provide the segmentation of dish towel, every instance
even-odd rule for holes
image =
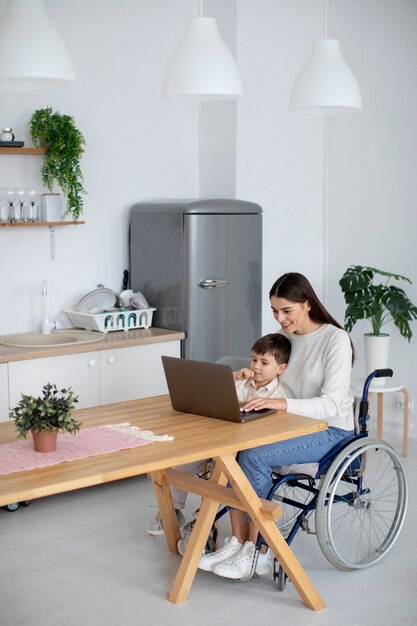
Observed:
[[[137,447],[150,444],[157,441],[167,441],[175,439],[168,435],[159,436],[148,430],[144,430],[127,422],[83,429],[74,435],[70,433],[59,434],[55,451],[47,453],[36,452],[33,448],[33,442],[29,439],[0,445],[0,475],[4,475],[48,466],[60,463]]]

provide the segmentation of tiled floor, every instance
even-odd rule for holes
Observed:
[[[179,557],[167,552],[163,537],[149,537],[144,528],[155,512],[152,488],[145,476],[37,501],[13,513],[0,510],[0,624],[6,626],[148,626],[167,625],[196,626],[273,624],[325,626],[389,625],[414,626],[417,622],[417,507],[416,502],[417,448],[411,447],[409,456],[405,461],[410,487],[410,500],[407,518],[401,535],[391,552],[373,568],[345,573],[332,567],[322,555],[315,537],[301,534],[292,546],[328,607],[317,613],[309,610],[301,602],[290,583],[282,594],[268,577],[242,583],[226,580],[205,572],[198,572],[187,603],[172,606],[167,600],[167,593],[176,571]],[[198,501],[191,496],[187,505],[188,516]],[[222,538],[229,532],[226,518],[221,524]]]

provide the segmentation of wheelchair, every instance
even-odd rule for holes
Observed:
[[[373,378],[393,376],[392,370],[374,370],[366,379],[361,399],[356,408],[356,426],[354,434],[335,445],[318,464],[312,464],[275,468],[271,475],[272,483],[267,499],[279,502],[284,514],[276,522],[289,546],[300,529],[310,534],[316,534],[321,551],[331,564],[342,570],[353,570],[371,566],[383,558],[393,546],[399,535],[406,515],[408,495],[407,480],[402,463],[394,449],[384,441],[368,438],[368,391]],[[274,559],[274,578],[280,591],[284,590],[287,577],[281,565]],[[257,559],[261,546],[266,544],[259,534],[251,572],[245,580],[249,580],[255,573]],[[310,520],[314,512],[315,530],[310,529]],[[224,508],[217,517],[224,513]]]

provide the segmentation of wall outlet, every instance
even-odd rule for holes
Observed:
[[[396,404],[397,408],[402,409],[404,408],[404,400],[403,396],[398,396],[397,399]],[[414,410],[414,399],[410,399],[408,403],[408,407],[410,415],[411,414],[413,414]]]

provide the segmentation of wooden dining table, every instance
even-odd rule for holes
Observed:
[[[0,506],[80,489],[147,473],[153,484],[169,551],[176,553],[180,535],[170,491],[170,484],[202,496],[202,500],[199,513],[185,553],[182,558],[168,597],[171,602],[178,603],[186,600],[198,568],[198,564],[220,503],[245,511],[255,522],[271,550],[280,563],[305,604],[311,609],[318,610],[324,607],[323,601],[293,552],[277,528],[276,521],[281,513],[279,504],[259,499],[236,460],[239,451],[321,431],[327,428],[327,422],[282,412],[278,412],[241,424],[172,410],[169,395],[141,399],[75,411],[76,418],[82,421],[83,428],[126,422],[159,435],[171,435],[172,440],[154,442],[143,446],[0,476]],[[176,470],[174,466],[210,458],[214,460],[214,469],[209,481]],[[16,441],[16,434],[13,422],[0,423],[0,445]]]

